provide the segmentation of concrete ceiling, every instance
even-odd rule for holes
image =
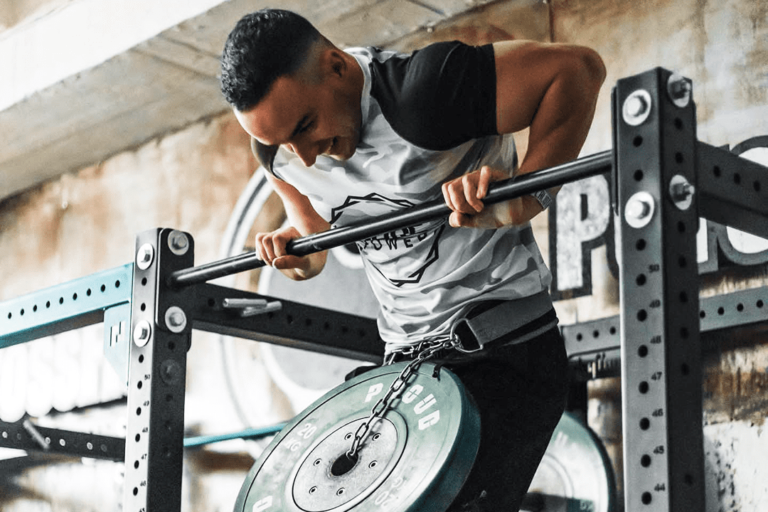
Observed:
[[[218,89],[218,58],[227,35],[241,15],[271,5],[261,0],[123,0],[78,0],[35,21],[0,34],[0,200],[58,175],[98,163],[112,155],[228,109]],[[281,0],[280,7],[302,13],[339,46],[374,45],[386,46],[397,40],[492,1],[489,0]]]

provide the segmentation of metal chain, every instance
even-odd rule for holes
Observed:
[[[360,425],[355,433],[350,450],[347,453],[347,457],[351,459],[355,457],[357,452],[369,433],[372,422],[382,417],[391,404],[394,395],[399,393],[408,380],[418,369],[422,363],[433,357],[441,350],[455,347],[456,341],[453,337],[437,342],[433,341],[421,343],[414,347],[398,350],[397,353],[408,355],[416,354],[415,358],[409,362],[392,383],[383,397],[379,399],[373,407],[367,420]],[[384,364],[392,364],[391,359]]]

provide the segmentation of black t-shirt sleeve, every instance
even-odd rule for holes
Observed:
[[[371,67],[374,75],[372,93],[381,106],[383,114],[398,134],[413,144],[431,150],[445,150],[475,138],[496,134],[496,79],[494,54],[492,45],[477,47],[455,41],[433,44],[408,56],[396,56],[381,62],[374,60]]]

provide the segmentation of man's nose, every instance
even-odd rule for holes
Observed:
[[[310,144],[289,144],[290,150],[298,156],[306,167],[313,166],[316,160],[317,153]]]

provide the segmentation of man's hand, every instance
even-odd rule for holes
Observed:
[[[304,280],[315,276],[322,270],[326,257],[326,252],[316,253],[301,257],[288,254],[286,249],[288,242],[302,236],[296,228],[291,226],[268,233],[257,233],[255,239],[256,251],[260,259],[267,265],[274,267],[293,280]]]
[[[523,217],[524,204],[521,198],[490,205],[486,207],[482,201],[487,194],[490,183],[511,178],[506,172],[486,166],[443,184],[442,191],[447,206],[453,211],[449,218],[450,225],[454,227],[470,227],[486,229],[494,229],[507,225],[520,224],[530,219]]]

